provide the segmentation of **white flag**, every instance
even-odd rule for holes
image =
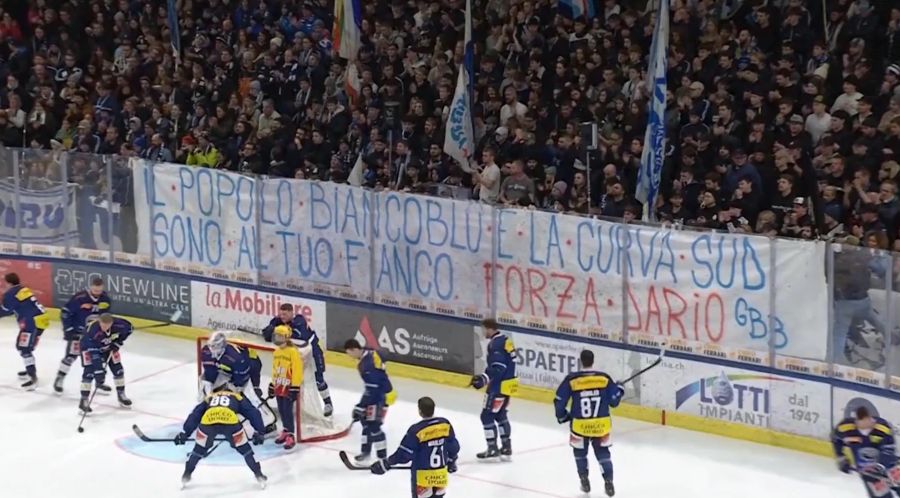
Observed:
[[[472,120],[470,86],[473,68],[474,55],[471,37],[471,0],[467,0],[465,16],[465,56],[460,68],[453,100],[451,102],[445,133],[444,152],[457,161],[465,172],[471,173],[472,169],[469,162],[474,152],[475,147]]]

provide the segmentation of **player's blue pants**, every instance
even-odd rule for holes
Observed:
[[[361,442],[361,454],[370,454],[373,446],[378,458],[387,458],[387,453],[386,436],[382,429],[383,422],[387,409],[382,402],[377,404],[367,406],[360,422],[362,427]]]
[[[254,453],[241,424],[221,424],[209,425],[201,424],[196,433],[196,443],[185,465],[185,472],[192,473],[200,460],[206,456],[209,450],[215,443],[217,436],[222,436],[219,440],[227,440],[231,446],[244,457],[245,462],[255,475],[261,474],[261,467],[255,458]]]
[[[511,427],[508,418],[508,408],[510,401],[509,396],[498,394],[486,394],[483,407],[480,417],[483,425],[485,437],[489,448],[495,448],[497,444],[498,433],[502,443],[505,446],[509,444],[511,435]]]
[[[277,396],[276,398],[279,415],[280,420],[281,419],[284,430],[292,434],[296,434],[294,407],[295,407],[295,399],[292,394],[291,396]]]
[[[88,397],[90,393],[92,383],[99,378],[97,385],[101,384],[106,372],[106,365],[108,365],[114,378],[117,392],[123,393],[125,388],[124,373],[124,368],[121,362],[120,353],[116,350],[112,350],[106,354],[102,353],[87,351],[82,351],[81,354],[83,370],[81,382],[81,394],[83,398]],[[100,354],[98,359],[93,357]]]
[[[37,347],[40,338],[44,330],[39,328],[27,327],[21,322],[19,322],[20,327],[20,331],[17,337],[16,344],[16,348],[23,360],[26,373],[31,377],[37,377],[33,350]]]
[[[261,359],[257,358],[250,360],[250,371],[249,376],[251,384],[254,389],[260,389],[262,364]]]
[[[64,376],[68,374],[72,365],[73,365],[75,361],[80,355],[80,346],[81,334],[74,334],[66,334],[65,341],[66,339],[65,353],[64,357],[61,361],[58,374]]]
[[[613,480],[613,467],[609,447],[607,444],[609,437],[608,436],[600,438],[594,437],[585,437],[574,434],[570,434],[570,444],[573,448],[577,469],[579,476],[588,475],[589,471],[588,466],[588,456],[589,448],[593,447],[594,453],[600,464],[604,479]]]

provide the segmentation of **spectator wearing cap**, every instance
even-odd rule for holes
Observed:
[[[878,96],[883,99],[895,96],[900,96],[900,64],[891,64],[885,69],[885,73]],[[900,32],[895,34],[896,38],[900,39]],[[900,9],[894,9],[899,13]],[[896,22],[900,25],[900,19]]]
[[[788,120],[787,129],[776,141],[789,149],[800,149],[804,154],[808,154],[812,152],[812,140],[811,136],[805,129],[805,122],[802,116],[798,114],[792,114]]]
[[[824,97],[820,95],[814,98],[812,106],[812,113],[806,119],[804,129],[810,135],[813,145],[818,145],[822,137],[830,131],[832,118],[828,112]]]
[[[813,223],[808,211],[808,199],[804,197],[798,197],[794,199],[792,208],[785,218],[781,231],[782,236],[794,238],[811,238],[807,235],[812,228]]]
[[[735,147],[730,155],[731,166],[726,174],[723,189],[726,196],[732,195],[737,188],[738,181],[743,178],[749,178],[754,188],[758,190],[762,188],[762,182],[760,174],[752,164],[748,162],[746,151],[741,147]]]

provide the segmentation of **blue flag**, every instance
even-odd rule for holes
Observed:
[[[665,158],[665,143],[666,131],[665,127],[667,50],[669,38],[669,0],[660,0],[660,8],[652,42],[648,66],[648,86],[651,92],[648,124],[645,135],[635,198],[644,205],[643,216],[644,221],[655,221],[655,207],[659,191],[662,170]]]
[[[181,52],[181,44],[177,9],[176,4],[176,0],[167,0],[167,18],[173,52],[177,60],[180,60]]]

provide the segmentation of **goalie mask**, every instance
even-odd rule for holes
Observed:
[[[226,332],[218,331],[212,334],[207,344],[211,353],[214,358],[219,359],[224,354],[227,343]]]
[[[273,343],[280,346],[286,344],[290,339],[292,331],[290,327],[285,325],[279,325],[274,328],[273,335]]]

